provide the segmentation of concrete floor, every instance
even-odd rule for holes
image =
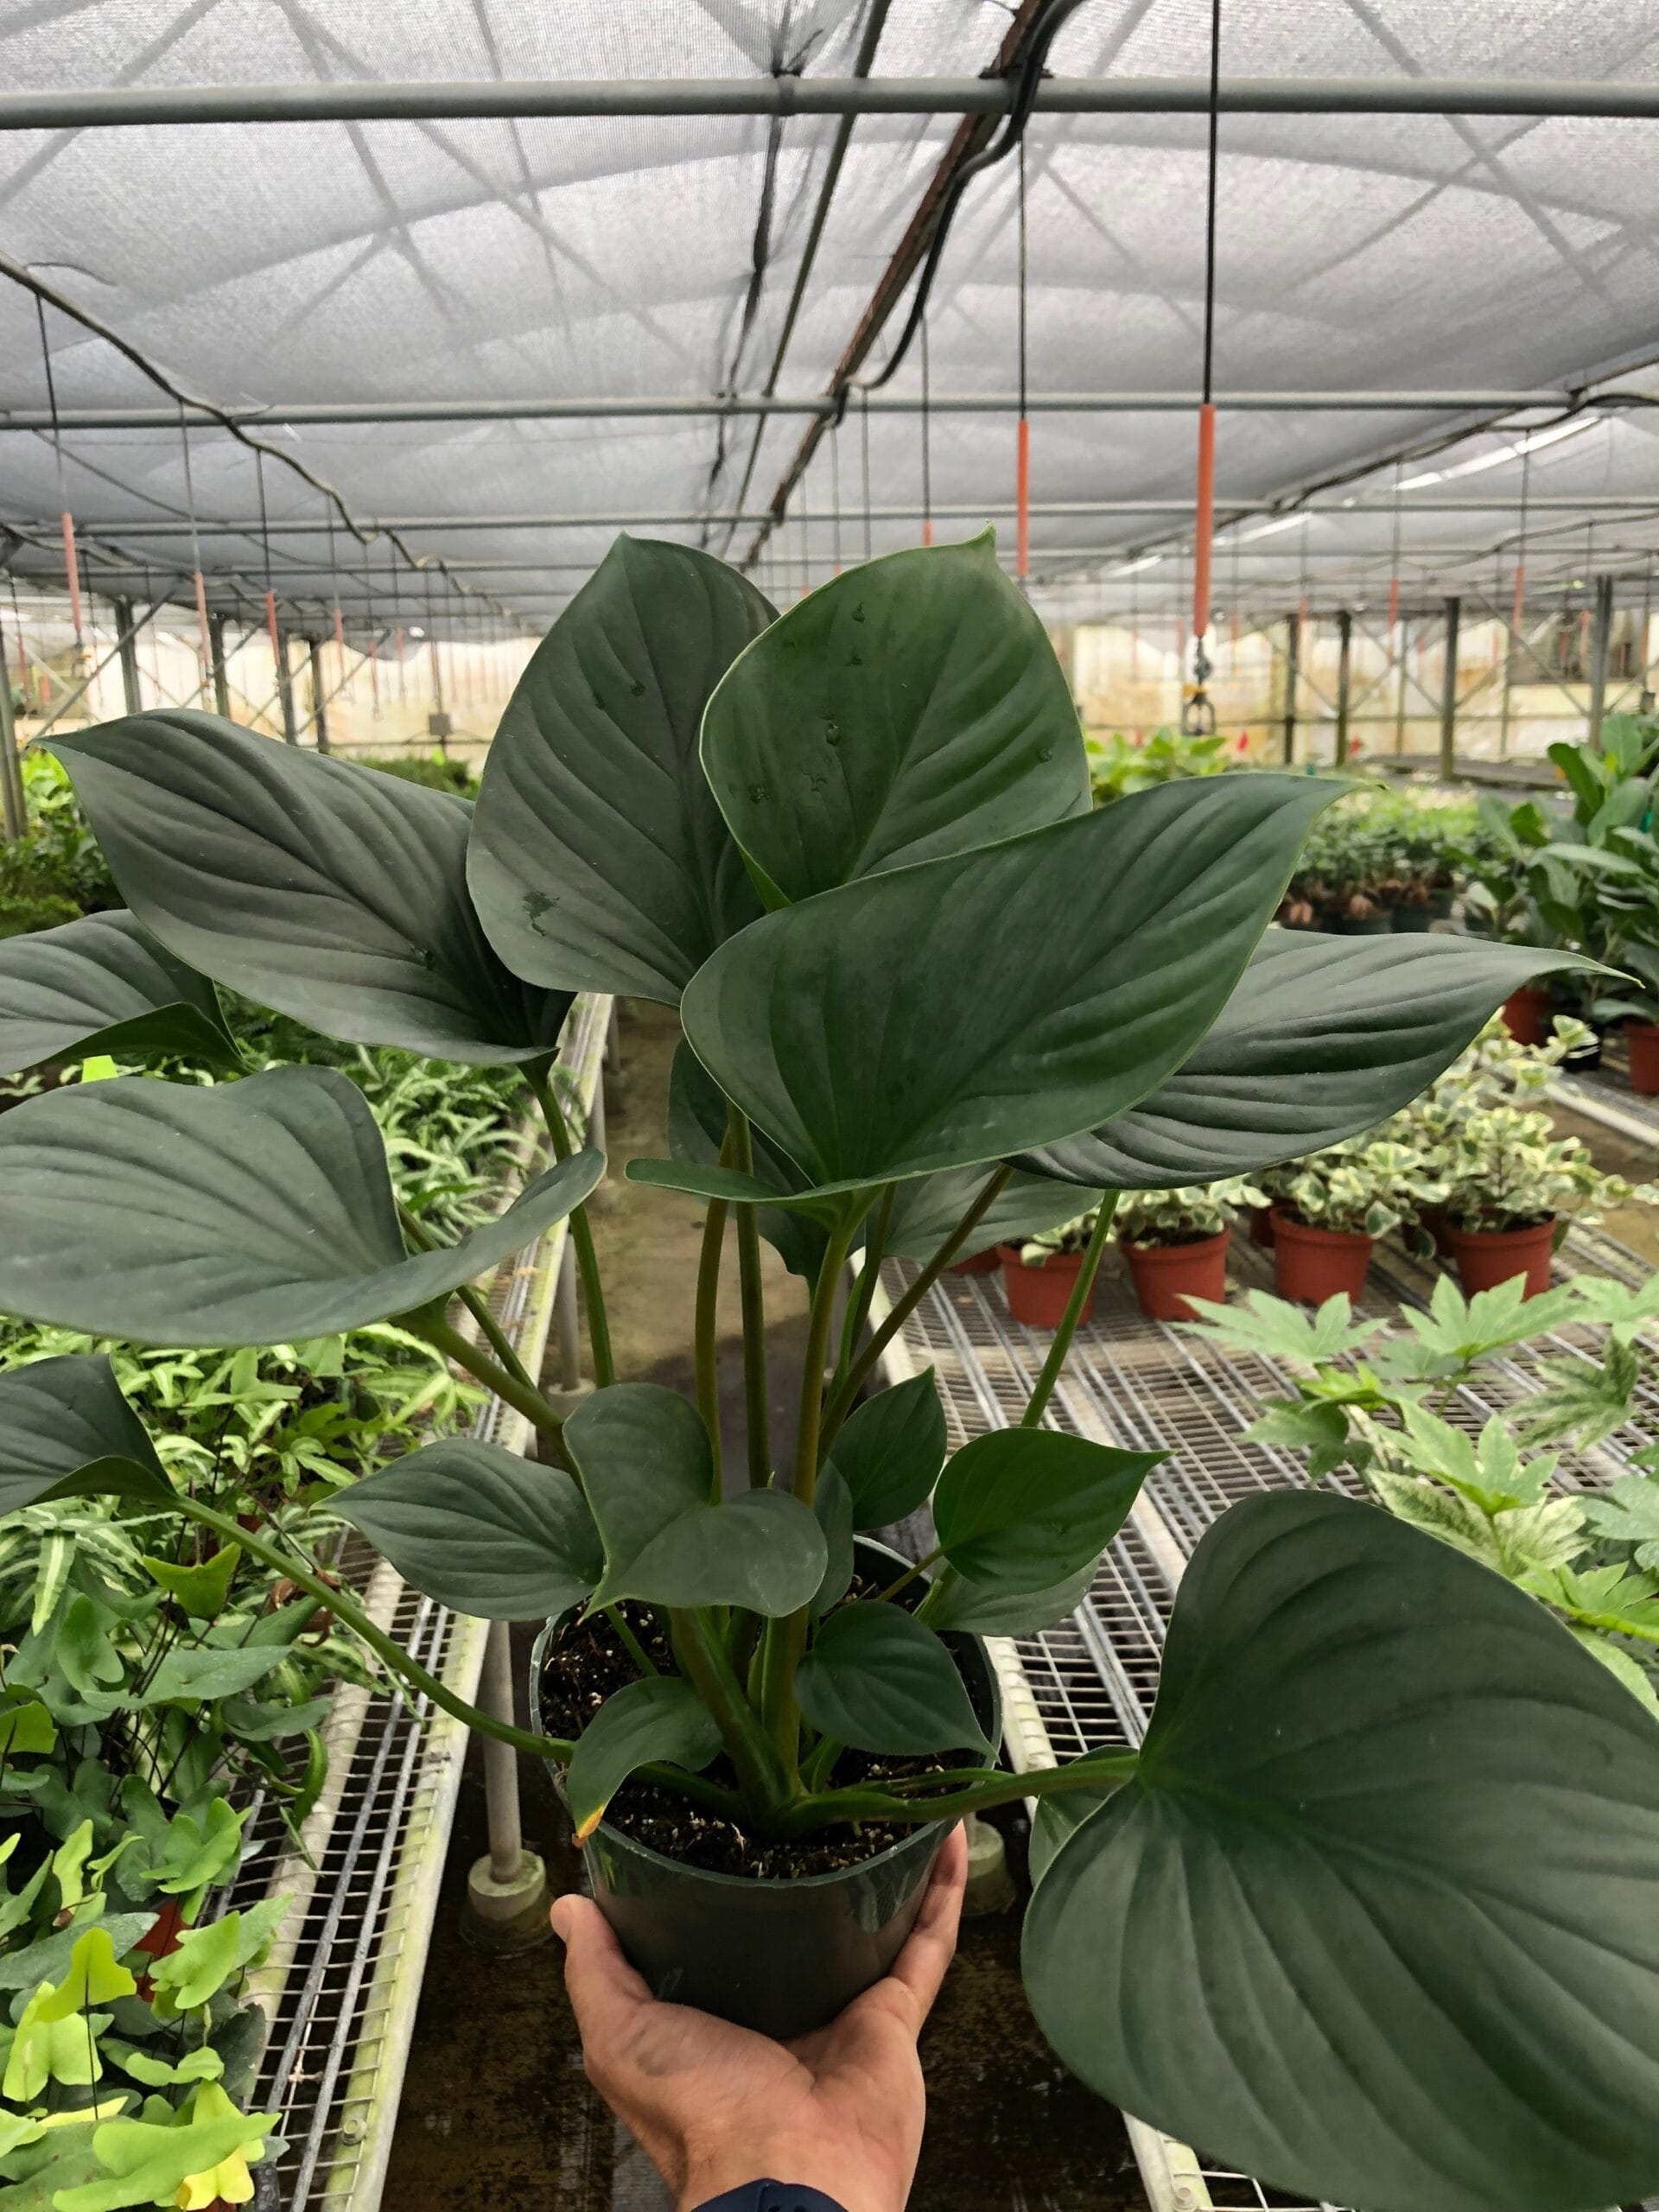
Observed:
[[[552,1944],[508,1961],[486,1958],[467,1946],[461,1925],[467,1867],[486,1847],[481,1768],[474,1746],[465,1773],[384,2200],[390,2212],[662,2212],[667,2200],[641,2154],[588,2088],[563,1991],[559,1949]],[[1145,2200],[1120,2119],[1067,2075],[1044,2044],[1025,2000],[1018,1975],[1018,1910],[970,1923],[923,2044],[931,2105],[928,2134],[912,2202],[916,2212],[1007,2212],[1014,2205],[1069,2212],[1144,2212]],[[594,1204],[594,1222],[620,1375],[690,1390],[690,1332],[702,1214],[697,1203],[620,1179],[626,1159],[665,1154],[664,1108],[677,1022],[666,1008],[636,1003],[623,1008],[620,1069],[606,1079],[611,1177]],[[776,1450],[792,1434],[805,1314],[802,1288],[766,1248],[770,1408]],[[556,1888],[577,1885],[581,1863],[547,1774],[522,1763],[525,1838],[544,1858]],[[722,1423],[728,1469],[743,1459],[734,1255],[721,1304]],[[1008,1820],[1011,1858],[1023,1881],[1024,1821]],[[533,1629],[515,1630],[519,1681],[524,1681]]]

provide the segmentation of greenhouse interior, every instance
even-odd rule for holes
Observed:
[[[1636,0],[0,0],[0,2212],[1659,2212],[1659,15]]]

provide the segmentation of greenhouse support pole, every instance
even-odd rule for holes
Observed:
[[[1458,652],[1460,616],[1460,598],[1452,594],[1445,600],[1446,642],[1440,738],[1440,772],[1442,781],[1450,782],[1455,779],[1455,727],[1458,677]]]
[[[288,634],[279,626],[272,625],[272,636],[276,683],[283,718],[284,740],[290,745],[298,746],[298,736]]]
[[[1339,769],[1346,765],[1349,757],[1350,700],[1353,617],[1346,608],[1338,611],[1338,622],[1339,645],[1335,734],[1335,766]]]
[[[1408,646],[1410,622],[1408,618],[1398,626],[1395,635],[1395,649],[1397,652],[1397,678],[1395,720],[1395,753],[1396,757],[1404,753],[1407,697],[1408,677]]]
[[[1283,718],[1282,756],[1285,766],[1294,765],[1295,751],[1296,712],[1300,634],[1300,620],[1296,611],[1287,616],[1287,645],[1285,658],[1285,701]]]
[[[1591,747],[1599,749],[1605,709],[1613,611],[1614,580],[1610,574],[1596,578],[1592,626],[1589,715],[1587,737]]]
[[[222,717],[230,718],[230,696],[225,649],[225,616],[215,613],[209,616],[208,627],[209,645],[215,711]]]
[[[321,666],[320,640],[313,635],[308,641],[308,658],[311,687],[312,718],[315,729],[316,751],[326,754],[329,750],[326,709],[326,694]]]
[[[143,710],[132,601],[117,598],[112,604],[118,643],[118,653],[125,712],[130,715],[140,714]]]
[[[0,810],[3,813],[5,840],[9,842],[26,834],[28,824],[20,760],[16,746],[11,695],[11,677],[5,664],[3,645],[0,642]]]

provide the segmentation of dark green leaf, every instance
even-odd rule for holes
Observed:
[[[1100,1808],[1123,1782],[1121,1775],[1096,1787],[1084,1787],[1040,1795],[1035,1801],[1030,1834],[1028,1871],[1033,1885],[1040,1879],[1062,1845],[1089,1815]],[[1078,1773],[1087,1772],[1090,1759],[1087,1756],[1067,1764]],[[1109,1751],[1096,1755],[1101,1758],[1121,1758],[1122,1753]]]
[[[669,1149],[676,1160],[701,1166],[715,1166],[727,1134],[728,1103],[683,1039],[677,1047],[671,1066],[668,1116]],[[760,1205],[755,1216],[758,1232],[778,1251],[788,1270],[815,1284],[829,1243],[824,1229],[807,1214],[772,1205]],[[755,1175],[783,1194],[799,1189],[802,1178],[784,1155],[758,1130],[751,1137]]]
[[[836,1438],[827,1464],[842,1476],[851,1496],[855,1528],[884,1528],[902,1520],[923,1504],[932,1491],[946,1449],[945,1418],[937,1391],[934,1370],[930,1368],[857,1405]]]
[[[1089,810],[1087,758],[1068,684],[1041,621],[997,561],[993,531],[967,543],[890,553],[824,583],[783,615],[735,661],[711,697],[702,727],[702,759],[709,784],[769,905],[781,904],[875,873],[984,845]]]
[[[603,1171],[603,1154],[586,1150],[538,1177],[508,1210],[450,1248],[406,1256],[379,1134],[362,1091],[335,1071],[296,1065],[210,1089],[136,1077],[70,1087],[26,1101],[0,1118],[0,1177],[8,1193],[0,1253],[0,1311],[136,1342],[222,1346],[291,1342],[357,1327],[427,1305],[524,1247],[590,1193]]]
[[[877,1754],[935,1752],[963,1746],[990,1751],[957,1665],[941,1638],[899,1605],[872,1602],[844,1605],[822,1621],[796,1675],[796,1689],[801,1710],[812,1726],[837,1742]]]
[[[1220,1016],[1177,1072],[1137,1105],[1090,1134],[1024,1156],[1023,1166],[1092,1188],[1144,1189],[1201,1184],[1249,1173],[1321,1149],[1373,1127],[1402,1108],[1465,1049],[1512,990],[1544,969],[1593,966],[1571,955],[1444,934],[1340,938],[1274,930],[1264,936]]]
[[[251,1645],[241,1649],[219,1649],[209,1647],[175,1647],[158,1664],[144,1694],[130,1701],[140,1706],[155,1707],[186,1700],[219,1700],[243,1694],[283,1662],[285,1654],[277,1647]]]
[[[811,1602],[813,1613],[821,1615],[840,1602],[850,1586],[854,1568],[855,1517],[853,1502],[847,1484],[832,1463],[819,1471],[811,1509],[824,1535],[829,1560],[821,1583]]]
[[[1266,772],[1173,782],[992,848],[874,876],[761,918],[714,955],[685,992],[686,1036],[716,1082],[817,1185],[836,1192],[999,1158],[1090,1129],[1135,1103],[1186,1059],[1224,1006],[1281,893],[1309,822],[1341,787],[1308,778]]]
[[[938,1541],[950,1563],[966,1577],[1001,1594],[1044,1591],[1091,1566],[1126,1519],[1147,1474],[1166,1453],[1128,1451],[1052,1430],[1015,1428],[991,1432],[973,1439],[949,1461],[934,1492],[933,1510]]]
[[[709,695],[736,655],[772,620],[775,610],[738,572],[691,547],[622,537],[553,626],[515,689],[486,761],[467,866],[471,890],[493,945],[515,972],[544,985],[632,994],[671,1003],[717,944],[754,916],[759,905],[697,760],[698,732]]]
[[[650,1384],[619,1384],[594,1394],[566,1421],[564,1439],[582,1477],[604,1548],[605,1573],[594,1602],[603,1605],[626,1596],[677,1608],[734,1603],[773,1618],[808,1604],[823,1578],[828,1559],[824,1538],[811,1511],[785,1492],[757,1489],[716,1504],[709,1437],[695,1406],[671,1390]]]
[[[589,1598],[604,1567],[598,1534],[582,1494],[570,1477],[486,1443],[458,1437],[427,1446],[359,1481],[336,1498],[332,1509],[361,1531],[412,1586],[459,1612],[494,1621],[550,1618]]]
[[[1048,1587],[1033,1592],[1008,1591],[999,1586],[987,1586],[955,1574],[944,1577],[938,1597],[929,1601],[925,1611],[929,1624],[938,1630],[971,1631],[981,1635],[1025,1636],[1037,1633],[1076,1611],[1093,1583],[1098,1560],[1091,1559],[1082,1567]]]
[[[121,1392],[106,1357],[72,1355],[37,1361],[0,1375],[0,1515],[25,1506],[72,1495],[116,1494],[160,1505],[171,1504],[174,1494],[146,1431]]]
[[[239,1064],[240,1052],[227,1030],[213,984],[165,950],[130,913],[121,912],[88,915],[55,928],[0,941],[0,1074],[11,1075],[44,1062],[99,1054],[178,1054],[221,1064]]]
[[[1040,2025],[1066,2063],[1122,2108],[1301,2197],[1390,2212],[1554,2212],[1638,2200],[1659,2183],[1659,1953],[1651,1902],[1659,1886],[1659,1726],[1541,1606],[1494,1573],[1375,1509],[1325,1495],[1281,1492],[1235,1505],[1199,1542],[1182,1583],[1139,1774],[1064,1845],[1037,1889],[1024,1931],[1026,1980]]]
[[[696,1772],[706,1767],[722,1748],[719,1729],[690,1684],[677,1676],[650,1676],[631,1682],[607,1698],[579,1736],[565,1778],[566,1796],[578,1843],[593,1833],[617,1789],[642,1764],[664,1761]]]
[[[924,1262],[930,1260],[956,1228],[987,1179],[988,1169],[982,1166],[901,1182],[897,1187],[886,1249],[891,1255]],[[979,1222],[957,1257],[965,1257],[1001,1243],[1017,1244],[1040,1231],[1071,1221],[1099,1203],[1101,1191],[1080,1191],[1072,1181],[1057,1181],[1049,1176],[1015,1171]]]
[[[570,999],[522,985],[491,952],[465,887],[468,803],[365,767],[289,747],[205,713],[154,711],[54,738],[124,896],[139,920],[178,958],[234,989],[334,1037],[481,1064],[524,1060],[553,1050]]]

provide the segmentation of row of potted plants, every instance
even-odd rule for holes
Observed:
[[[1478,820],[1473,799],[1428,787],[1398,786],[1372,781],[1331,810],[1311,834],[1277,916],[1286,927],[1359,935],[1423,931],[1451,916],[1467,849]]]
[[[1199,1187],[1127,1193],[1116,1199],[1111,1224],[1144,1313],[1165,1321],[1188,1317],[1190,1299],[1223,1300],[1230,1229],[1247,1215],[1254,1240],[1274,1249],[1276,1283],[1283,1297],[1316,1304],[1336,1294],[1360,1294],[1377,1240],[1397,1229],[1414,1253],[1448,1259],[1471,1294],[1522,1275],[1531,1296],[1548,1288],[1552,1254],[1572,1218],[1595,1220],[1605,1210],[1658,1194],[1599,1170],[1582,1140],[1557,1137],[1539,1099],[1552,1071],[1582,1041],[1584,1025],[1562,1017],[1548,1040],[1532,1047],[1516,1042],[1501,1019],[1408,1107],[1375,1131],[1294,1161]],[[1001,1264],[1014,1318],[1039,1328],[1058,1325],[1096,1222],[1093,1211],[985,1255],[984,1265]]]
[[[1587,969],[1536,978],[1510,998],[1504,1014],[1513,1033],[1526,1043],[1541,1041],[1557,1012],[1584,1019],[1596,1033],[1581,1040],[1571,1058],[1574,1067],[1599,1063],[1600,1033],[1622,1027],[1628,1050],[1630,1086],[1640,1094],[1659,1095],[1659,843],[1654,836],[1654,804],[1659,791],[1659,721],[1630,715],[1607,717],[1598,745],[1554,744],[1548,753],[1566,787],[1567,804],[1528,800],[1510,807],[1491,794],[1482,798],[1479,833],[1467,849],[1466,926],[1501,942],[1532,943],[1579,954],[1611,973],[1599,975]]]

